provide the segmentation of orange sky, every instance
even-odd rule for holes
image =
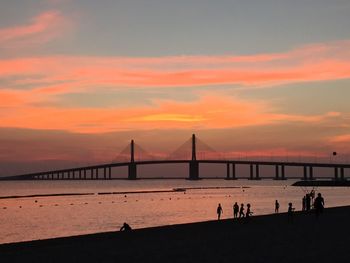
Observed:
[[[282,155],[288,152],[295,156],[326,155],[335,149],[342,152],[344,157],[349,153],[350,139],[350,109],[347,101],[350,72],[350,35],[331,37],[328,33],[307,41],[300,39],[284,43],[277,39],[267,49],[259,46],[266,40],[261,37],[256,39],[254,51],[245,50],[245,45],[253,45],[254,41],[244,41],[238,46],[240,39],[234,38],[230,45],[212,50],[202,41],[189,37],[188,47],[194,42],[198,48],[203,47],[199,53],[196,49],[186,52],[175,47],[170,51],[158,49],[171,45],[172,41],[157,36],[160,46],[154,46],[142,55],[132,52],[131,47],[140,36],[127,28],[122,28],[105,9],[105,15],[115,23],[115,31],[109,31],[111,27],[98,12],[79,1],[75,4],[71,1],[50,1],[38,5],[26,3],[26,9],[16,6],[21,16],[6,15],[0,22],[0,129],[3,133],[2,141],[3,147],[0,159],[7,162],[15,159],[8,147],[21,149],[24,143],[32,146],[26,149],[28,160],[56,159],[63,162],[71,160],[82,161],[86,159],[107,159],[112,156],[114,150],[108,149],[108,139],[114,133],[117,148],[124,146],[131,137],[151,146],[153,141],[163,138],[163,147],[150,147],[153,152],[161,155],[193,133],[201,134],[207,142],[226,154],[244,152],[249,155],[265,154]],[[97,140],[85,147],[77,143],[74,147],[83,147],[82,151],[90,152],[90,157],[76,151],[70,155],[63,149],[53,152],[48,148],[31,156],[35,149],[35,142],[43,132],[49,134],[61,133],[45,143],[57,148],[57,141],[75,137],[96,136],[102,140],[101,146]],[[92,29],[96,24],[111,34],[105,39],[91,36]],[[37,134],[25,140],[21,140],[7,131],[16,131],[22,134]],[[145,44],[152,40],[151,36],[145,35],[137,50],[146,50]],[[224,144],[231,138],[230,134],[239,134],[241,140]],[[165,35],[169,32],[159,22],[154,25]],[[4,10],[13,8],[10,3],[0,4]],[[260,25],[267,35],[271,32],[267,25]],[[129,37],[129,46],[122,47],[121,42]],[[166,138],[172,133],[174,142],[166,142]],[[227,41],[232,40],[229,32],[224,32]],[[119,24],[129,20],[120,16]],[[102,152],[109,152],[103,157],[96,157]],[[153,28],[149,28],[139,32],[152,32]],[[217,39],[210,44],[217,44],[222,39]],[[251,137],[244,138],[246,132]],[[189,17],[189,24],[194,23]],[[175,29],[172,34],[179,34]],[[290,36],[284,33],[285,39]]]

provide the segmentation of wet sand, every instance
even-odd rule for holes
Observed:
[[[224,262],[264,262],[268,263],[279,262],[283,263],[288,262],[300,263],[305,262],[350,262],[350,251],[348,247],[350,239],[350,206],[345,207],[329,208],[318,218],[313,214],[295,213],[293,222],[289,221],[286,214],[271,215],[254,217],[248,222],[241,220],[222,220],[134,230],[130,232],[113,232],[37,241],[0,245],[0,262],[141,262],[211,262],[215,263]],[[60,222],[51,222],[55,224]]]

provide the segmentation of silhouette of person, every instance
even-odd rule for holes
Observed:
[[[324,206],[324,199],[321,195],[321,193],[318,193],[318,195],[315,199],[314,204],[315,211],[317,216],[323,212]]]
[[[279,209],[280,205],[278,201],[279,200],[275,200],[275,213],[279,213]]]
[[[237,218],[238,217],[239,207],[236,201],[235,204],[234,203],[233,208],[234,218]]]
[[[288,220],[290,221],[293,221],[293,216],[295,208],[293,208],[291,201],[288,205],[288,214],[287,212],[288,216]]]
[[[242,203],[240,207],[239,214],[239,218],[244,217],[244,204]]]
[[[311,209],[311,195],[310,194],[306,194],[306,198],[305,196],[306,200],[306,211],[310,211]]]
[[[120,231],[131,231],[132,229],[129,224],[128,225],[125,221],[123,225],[120,229]]]
[[[253,213],[250,208],[251,206],[248,202],[247,206],[246,217],[248,220],[252,215]]]
[[[302,201],[302,211],[305,211],[306,209],[306,196],[303,196]]]
[[[218,220],[220,220],[221,215],[223,212],[223,210],[220,203],[219,202],[217,209]]]

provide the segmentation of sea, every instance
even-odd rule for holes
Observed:
[[[274,204],[277,199],[280,204],[280,212],[287,212],[288,202],[292,202],[296,210],[300,210],[302,205],[302,197],[308,192],[314,190],[316,194],[320,192],[324,198],[326,207],[350,205],[350,187],[301,187],[291,186],[293,180],[280,181],[270,180],[255,181],[251,180],[237,180],[207,179],[195,181],[180,179],[145,179],[136,181],[122,180],[64,181],[0,181],[0,244],[43,239],[112,231],[118,231],[125,221],[134,229],[211,220],[217,220],[216,208],[220,202],[223,209],[222,219],[233,218],[233,202],[246,204],[250,202],[253,215],[274,214]]]

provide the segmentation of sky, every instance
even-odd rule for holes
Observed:
[[[244,156],[251,157],[262,156],[329,159],[333,150],[339,154],[331,161],[346,162],[350,159],[350,80],[350,2],[346,0],[298,0],[294,1],[272,0],[177,0],[117,0],[1,0],[0,5],[0,176],[25,172],[113,161],[132,138],[149,153],[158,156],[166,156],[194,134],[221,154],[234,157]]]

